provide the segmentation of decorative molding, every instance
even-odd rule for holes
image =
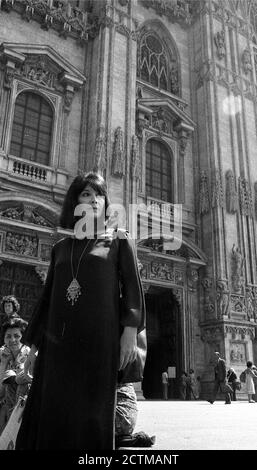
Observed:
[[[233,214],[237,212],[238,210],[238,195],[236,185],[236,181],[233,173],[231,169],[226,172],[226,204],[227,212]]]
[[[139,141],[137,136],[133,134],[132,138],[131,153],[131,172],[133,179],[138,180],[141,178],[141,163],[139,145]]]
[[[202,170],[200,173],[199,203],[199,210],[201,215],[203,215],[209,212],[210,208],[210,198],[208,184],[208,179],[206,171]]]
[[[219,171],[215,169],[215,174],[213,175],[212,186],[212,208],[217,207],[224,207],[224,195],[223,184],[221,176]]]
[[[193,21],[196,14],[199,10],[199,2],[190,0],[174,1],[171,2],[166,0],[139,0],[143,7],[153,9],[157,15],[161,16],[165,16],[169,21],[178,23],[185,28],[191,25]]]
[[[72,6],[69,2],[63,1],[58,2],[58,6],[51,6],[43,0],[2,0],[1,5],[2,11],[9,13],[13,10],[20,14],[25,21],[29,22],[33,20],[37,21],[40,25],[41,28],[47,31],[51,28],[56,30],[63,39],[67,39],[69,37],[76,39],[79,45],[84,45],[87,41],[89,37],[94,38],[98,33],[99,27],[98,18],[83,10],[77,7]]]
[[[254,211],[255,217],[257,220],[257,182],[255,182],[254,185]]]
[[[226,334],[231,334],[233,339],[239,336],[241,340],[244,340],[247,335],[249,336],[251,340],[253,340],[255,336],[255,332],[253,327],[247,327],[235,325],[225,325],[225,328],[224,332],[226,337],[228,335]]]
[[[249,216],[253,216],[253,208],[252,195],[250,185],[248,181],[244,178],[240,177],[238,179],[239,194],[239,198],[240,208],[242,215]]]

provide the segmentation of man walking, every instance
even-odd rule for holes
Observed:
[[[209,403],[213,404],[216,398],[218,391],[221,390],[221,392],[225,394],[225,404],[231,404],[231,397],[229,391],[230,388],[227,383],[226,374],[226,367],[225,360],[220,357],[220,353],[219,352],[215,352],[214,354],[215,366],[214,368],[215,378],[213,391],[212,398],[208,400]]]
[[[162,374],[162,384],[163,394],[163,398],[164,400],[168,400],[168,386],[169,382],[168,379],[168,375],[167,371],[164,371]]]

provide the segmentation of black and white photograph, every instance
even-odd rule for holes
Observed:
[[[232,465],[247,451],[257,451],[257,0],[0,0],[0,451],[0,462],[8,464],[13,462],[79,465],[99,465],[106,468],[120,465],[198,465],[207,458],[209,463],[227,457]],[[47,451],[54,451],[52,460],[46,460]]]

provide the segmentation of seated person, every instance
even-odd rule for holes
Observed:
[[[115,438],[116,448],[123,447],[151,447],[155,442],[155,436],[150,437],[142,431],[132,434],[136,425],[137,415],[138,411],[136,394],[132,383],[117,384],[117,401],[116,405],[115,428]]]
[[[16,298],[12,295],[7,295],[2,298],[0,305],[1,312],[0,313],[0,332],[1,336],[0,340],[2,345],[4,340],[3,338],[2,325],[7,321],[12,318],[20,316],[18,314],[20,309],[20,305]]]
[[[31,377],[25,376],[23,373],[24,363],[28,355],[30,348],[22,344],[21,340],[23,332],[28,323],[19,317],[16,317],[9,320],[3,324],[4,344],[0,349],[0,433],[1,433],[6,424],[19,396],[22,395],[22,396],[26,395],[28,389],[28,385],[31,381]]]

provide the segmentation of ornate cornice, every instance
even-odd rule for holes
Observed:
[[[98,19],[91,14],[77,7],[72,6],[69,2],[59,2],[59,6],[51,6],[42,0],[2,0],[1,5],[1,10],[4,12],[9,13],[13,11],[20,13],[23,19],[28,22],[33,20],[38,22],[41,28],[45,30],[54,29],[58,31],[60,36],[66,39],[69,37],[76,39],[78,44],[82,45],[87,42],[89,37],[95,37],[98,32],[99,27],[98,23]]]
[[[156,14],[160,16],[164,16],[173,23],[176,22],[185,28],[191,25],[194,19],[196,14],[199,10],[199,7],[202,1],[194,0],[185,0],[181,1],[167,0],[140,0],[140,3],[146,8],[150,8],[154,10]]]

